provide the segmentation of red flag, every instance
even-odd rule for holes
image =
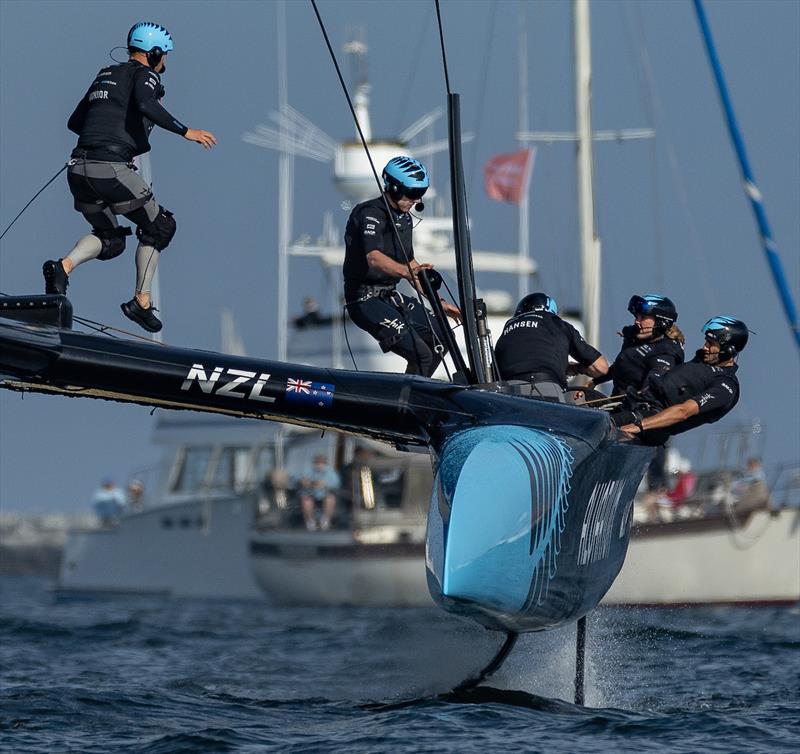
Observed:
[[[527,188],[529,176],[534,161],[535,149],[525,149],[516,152],[498,155],[489,160],[484,167],[485,188],[489,197],[497,201],[520,204]]]

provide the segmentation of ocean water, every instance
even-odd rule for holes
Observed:
[[[592,614],[588,627],[587,706],[573,706],[574,628],[523,637],[501,670],[476,691],[454,696],[448,691],[481,668],[501,644],[501,637],[432,609],[281,609],[260,604],[133,597],[56,599],[43,579],[5,578],[0,579],[0,751],[7,752],[416,752],[634,752],[800,752],[800,611],[796,608],[657,610],[603,609]]]

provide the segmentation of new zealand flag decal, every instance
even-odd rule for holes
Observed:
[[[326,384],[299,379],[289,378],[287,381],[285,391],[285,402],[306,405],[312,405],[320,407],[330,407],[333,402],[335,387],[330,384]]]

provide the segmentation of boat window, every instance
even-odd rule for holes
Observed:
[[[216,490],[229,490],[240,491],[246,488],[252,481],[251,469],[252,447],[224,447],[221,451],[212,482],[212,488]]]
[[[377,507],[394,508],[398,508],[402,506],[405,472],[401,469],[396,468],[377,471],[374,475],[376,498]]]
[[[211,454],[211,447],[194,447],[185,449],[180,468],[176,474],[172,489],[173,492],[192,492],[200,488],[204,482]]]

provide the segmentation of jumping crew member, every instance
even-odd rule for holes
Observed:
[[[641,435],[642,442],[649,445],[662,444],[669,436],[681,433],[704,424],[716,422],[732,410],[739,400],[740,389],[736,373],[738,366],[735,359],[748,343],[749,331],[744,322],[727,316],[717,316],[709,320],[704,326],[705,343],[691,361],[677,366],[665,373],[653,375],[645,388],[638,396],[638,402],[628,399],[626,409],[613,417],[621,431],[630,437]]]
[[[139,22],[131,28],[127,37],[129,61],[101,69],[69,119],[68,128],[80,136],[68,166],[68,182],[76,210],[82,213],[93,229],[91,233],[81,238],[63,260],[47,260],[43,266],[46,293],[66,294],[69,276],[75,267],[91,259],[109,260],[123,253],[130,228],[119,226],[116,215],[123,215],[137,225],[136,284],[134,297],[121,305],[123,313],[146,330],[157,333],[163,327],[150,300],[150,288],[161,251],[167,248],[177,228],[173,215],[156,201],[149,186],[136,174],[132,159],[150,150],[149,134],[155,124],[209,149],[217,143],[214,135],[207,131],[187,128],[159,103],[165,92],[159,74],[164,73],[166,56],[173,48],[172,38],[165,28],[153,22]]]
[[[590,388],[613,379],[613,395],[624,394],[630,389],[638,391],[644,387],[650,375],[663,373],[684,361],[684,336],[675,323],[678,316],[675,305],[668,297],[652,294],[634,295],[628,305],[628,311],[634,315],[634,324],[622,329],[623,342],[621,350],[605,375],[589,382],[586,387]]]
[[[607,359],[596,349],[587,343],[573,326],[559,317],[556,301],[546,294],[540,292],[526,295],[519,303],[513,316],[505,325],[495,348],[495,360],[502,379],[511,382],[511,393],[554,399],[564,403],[569,355],[579,363],[570,370],[597,378],[606,374],[608,367]]]
[[[432,265],[418,263],[414,258],[412,239],[413,221],[409,211],[421,200],[429,185],[428,173],[422,163],[412,157],[398,156],[389,161],[383,171],[384,190],[383,196],[358,204],[351,212],[345,232],[346,253],[343,267],[345,299],[348,313],[352,321],[375,338],[383,351],[396,353],[407,361],[406,373],[431,377],[445,354],[435,347],[443,342],[432,314],[427,316],[419,301],[398,292],[395,287],[401,278],[407,280],[420,291],[419,270],[432,269]],[[441,299],[446,316],[460,320],[459,308]]]

